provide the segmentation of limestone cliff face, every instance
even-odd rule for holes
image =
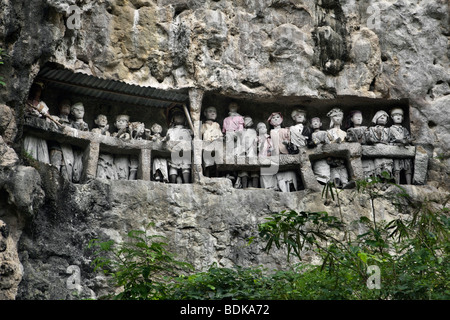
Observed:
[[[68,265],[81,267],[82,294],[86,297],[100,294],[108,289],[104,279],[93,273],[86,245],[91,238],[100,237],[122,240],[127,230],[141,228],[150,221],[157,222],[156,232],[168,236],[177,253],[201,269],[215,262],[225,266],[264,264],[269,267],[283,267],[283,252],[268,256],[262,253],[258,244],[253,247],[246,246],[247,239],[255,234],[256,226],[268,214],[285,209],[337,212],[334,206],[324,202],[319,193],[306,191],[284,194],[266,190],[235,191],[227,181],[208,181],[192,185],[164,185],[143,181],[94,181],[76,186],[61,178],[52,167],[38,164],[26,167],[21,152],[23,109],[32,82],[45,63],[52,62],[71,70],[109,79],[158,88],[196,88],[209,92],[270,102],[280,98],[304,97],[328,102],[345,96],[387,100],[408,99],[411,132],[430,158],[426,186],[410,186],[410,191],[419,199],[434,195],[436,200],[449,192],[450,144],[450,125],[446,110],[450,101],[450,85],[448,44],[450,32],[447,0],[430,1],[384,0],[379,1],[333,0],[103,0],[95,1],[73,0],[7,0],[0,3],[0,45],[8,54],[0,68],[0,75],[8,84],[0,90],[0,248],[0,273],[6,275],[0,283],[0,298],[39,299],[74,299],[66,284]],[[362,215],[370,216],[370,208],[365,199],[346,191],[343,202],[349,205],[345,214],[348,219]],[[388,220],[395,213],[387,203],[380,206],[381,215]]]
[[[449,86],[448,63],[448,14],[446,1],[421,1],[417,3],[409,1],[297,0],[195,1],[162,0],[156,1],[48,1],[7,1],[2,3],[1,29],[3,46],[10,56],[1,73],[9,79],[9,91],[2,90],[2,99],[18,109],[27,93],[29,85],[45,62],[52,61],[71,69],[106,78],[165,88],[193,87],[237,95],[248,94],[260,97],[287,96],[308,96],[328,99],[348,95],[364,97],[394,99],[410,99],[414,133],[422,144],[434,145],[436,154],[447,157],[449,136],[444,117],[439,117],[448,101]]]

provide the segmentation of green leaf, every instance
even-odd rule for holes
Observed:
[[[143,272],[142,274],[144,278],[144,279],[148,279],[150,274],[151,268],[149,267],[145,267],[143,268]]]

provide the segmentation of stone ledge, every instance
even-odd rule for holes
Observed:
[[[406,146],[404,147],[388,145],[380,144],[382,145],[372,145],[374,146],[364,145],[362,147],[362,156],[366,157],[375,158],[385,157],[390,158],[414,158],[416,153],[416,146]]]

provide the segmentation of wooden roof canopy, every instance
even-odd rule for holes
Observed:
[[[168,108],[175,105],[187,105],[189,101],[188,90],[162,89],[142,86],[131,84],[121,81],[101,78],[82,73],[77,73],[70,70],[48,66],[44,66],[37,76],[35,81],[51,84],[52,87],[95,98],[107,100],[111,101],[148,107]]]

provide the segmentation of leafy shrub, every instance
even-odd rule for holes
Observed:
[[[229,268],[222,268],[212,265],[207,272],[196,273],[188,276],[180,276],[172,287],[170,299],[181,300],[185,299],[192,300],[211,300],[234,299],[268,299],[267,293],[270,288],[270,281],[264,274],[263,268],[247,268],[237,267],[233,269]]]
[[[94,270],[100,270],[112,277],[112,285],[116,287],[123,287],[123,291],[117,295],[106,297],[121,300],[154,300],[163,298],[167,295],[168,281],[182,271],[190,270],[193,267],[187,263],[176,260],[175,255],[167,250],[167,244],[163,241],[166,238],[156,235],[148,235],[146,230],[133,230],[128,233],[128,240],[117,244],[112,240],[104,242],[95,239],[90,241],[89,248],[96,248],[95,253],[96,257],[93,262],[95,266]],[[155,224],[149,224],[150,227]]]

